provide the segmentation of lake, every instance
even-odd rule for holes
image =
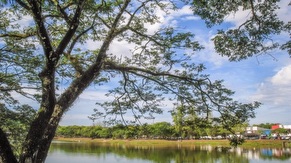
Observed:
[[[291,162],[291,148],[285,148],[247,149],[239,148],[233,149],[219,147],[205,146],[200,146],[182,147],[178,145],[176,146],[161,147],[149,146],[145,147],[137,146],[113,145],[107,145],[98,143],[66,142],[56,142],[58,141],[52,143],[46,162],[47,163],[284,163]]]

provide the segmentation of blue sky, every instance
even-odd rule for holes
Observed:
[[[229,62],[226,57],[222,57],[215,53],[211,39],[215,34],[217,29],[222,28],[231,28],[236,27],[244,21],[249,15],[249,11],[241,11],[226,18],[226,22],[222,25],[211,28],[206,28],[203,21],[193,15],[189,7],[186,6],[177,11],[167,14],[157,11],[157,15],[161,16],[160,23],[148,26],[149,33],[156,31],[160,27],[169,24],[174,25],[181,30],[190,31],[196,34],[196,39],[206,48],[194,55],[192,59],[200,63],[204,63],[207,69],[205,73],[210,74],[212,79],[217,80],[223,79],[226,86],[237,93],[233,97],[239,101],[246,102],[259,101],[264,104],[256,111],[256,118],[250,121],[251,124],[265,123],[268,122],[272,123],[291,124],[291,64],[291,60],[286,51],[273,50],[270,54],[257,56],[238,62]],[[94,103],[104,101],[109,99],[104,95],[111,85],[105,85],[101,87],[90,87],[79,97],[70,110],[66,113],[59,125],[92,125],[92,121],[87,118],[93,113],[93,109],[98,107]],[[109,50],[112,54],[121,52],[124,54],[130,50],[134,45],[123,42],[114,41]],[[291,9],[287,6],[288,2],[284,0],[280,3],[281,9],[277,11],[279,17],[286,22],[290,21]],[[165,100],[165,110],[163,115],[156,115],[154,122],[165,121],[172,122],[170,114],[167,111],[173,108]],[[284,33],[273,38],[279,40],[287,40],[291,38],[288,34]],[[94,49],[99,42],[88,41],[86,47],[89,49]]]
[[[226,18],[226,23],[209,29],[205,27],[204,22],[197,17],[193,16],[191,10],[187,6],[179,10],[168,15],[156,11],[161,18],[161,24],[149,25],[149,32],[152,32],[161,26],[169,24],[174,25],[180,29],[196,33],[196,39],[206,48],[195,55],[191,58],[195,60],[199,63],[204,63],[208,69],[205,72],[210,74],[212,79],[223,79],[226,86],[236,92],[234,99],[244,102],[260,101],[264,104],[256,111],[256,118],[249,121],[252,124],[266,123],[268,122],[272,123],[291,124],[291,102],[290,98],[291,94],[291,60],[286,51],[274,51],[270,54],[257,56],[238,62],[229,62],[226,57],[222,57],[215,53],[211,39],[215,34],[217,29],[222,28],[231,28],[237,26],[248,17],[250,11],[240,11],[236,14],[230,16]],[[109,100],[104,95],[108,86],[100,88],[88,88],[80,97],[72,108],[66,114],[62,120],[60,125],[90,125],[93,123],[86,117],[93,113],[93,108],[99,107],[95,105],[96,99],[102,100]],[[277,11],[279,17],[285,21],[290,21],[289,15],[291,15],[290,7],[287,7],[288,1],[280,3],[281,9]],[[156,115],[156,119],[151,122],[167,121],[171,122],[171,116],[167,111],[171,109],[171,104],[166,103],[164,114],[160,115]],[[126,45],[121,42],[113,42],[112,49],[110,49],[113,53],[120,51],[126,52],[132,45]],[[276,39],[286,40],[291,38],[286,33],[276,37]],[[88,42],[87,46],[90,48],[94,47],[95,42]]]

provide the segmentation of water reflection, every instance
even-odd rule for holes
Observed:
[[[55,142],[51,146],[47,161],[47,163],[68,162],[80,162],[84,163],[89,162],[96,162],[109,163],[116,162],[120,163],[124,162],[129,163],[147,163],[151,162],[158,163],[183,163],[187,162],[204,163],[234,163],[238,162],[242,163],[261,162],[291,162],[291,149],[286,148],[276,149],[271,148],[265,149],[256,149],[228,148],[224,147],[202,146],[193,146],[189,147],[175,146],[160,147],[150,146],[137,146],[115,145],[107,145],[95,143],[59,143]]]

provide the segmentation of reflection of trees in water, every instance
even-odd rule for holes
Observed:
[[[171,146],[158,147],[152,146],[130,146],[121,144],[119,145],[109,145],[94,143],[52,143],[50,150],[51,152],[58,151],[63,151],[68,155],[77,153],[96,156],[103,156],[109,154],[113,154],[128,158],[129,159],[138,159],[149,160],[157,163],[164,162],[169,162],[174,161],[175,163],[194,162],[204,163],[213,162],[220,162],[224,163],[233,162],[248,163],[250,159],[273,160],[287,160],[291,158],[291,149],[253,149],[231,148],[223,147],[201,146],[202,147],[196,146],[187,147],[175,146],[177,147]]]
[[[247,163],[249,162],[247,158],[237,154],[228,150],[223,150],[216,148],[209,148],[193,146],[191,147],[179,147],[167,146],[163,147],[145,146],[137,146],[115,145],[103,145],[91,143],[56,143],[51,145],[50,152],[59,151],[63,151],[68,155],[78,153],[82,154],[83,153],[87,155],[102,156],[109,154],[113,154],[128,158],[129,159],[138,159],[149,160],[157,163],[174,161],[175,163],[196,162],[202,163],[217,162],[227,163],[228,162],[234,162]]]

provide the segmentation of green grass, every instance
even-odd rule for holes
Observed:
[[[230,146],[228,140],[184,140],[180,141],[176,140],[159,140],[137,139],[139,140],[133,139],[101,139],[79,138],[57,138],[54,140],[65,141],[81,142],[92,143],[97,143],[106,145],[107,144],[114,145],[118,145],[139,146],[149,146],[162,147],[177,146],[177,145],[186,147],[193,146],[209,145],[214,146],[226,146],[224,147]],[[246,140],[244,144],[239,146],[239,147],[250,148],[277,148],[282,147],[283,140]]]

